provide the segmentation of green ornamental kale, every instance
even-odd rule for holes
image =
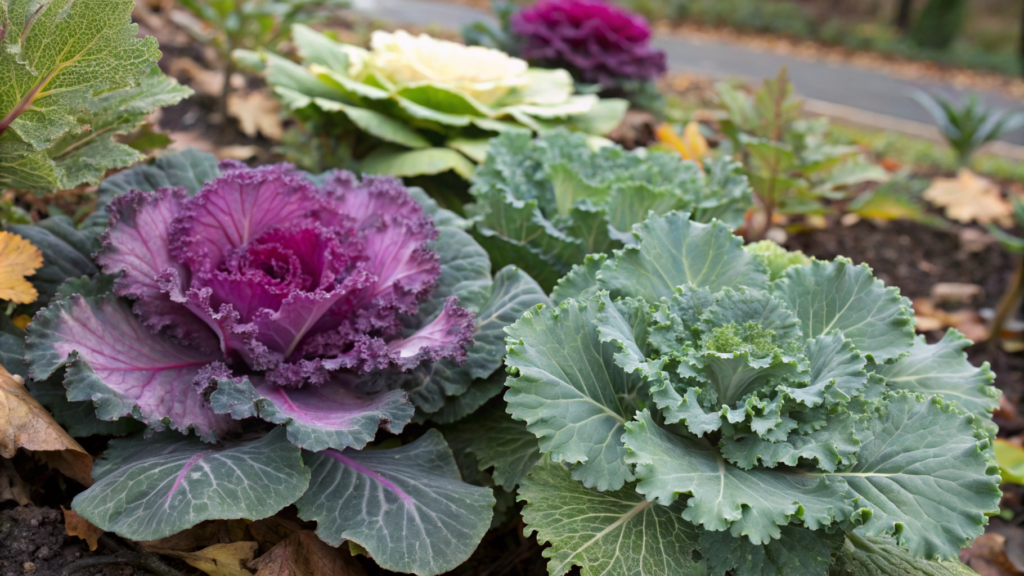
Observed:
[[[557,129],[534,140],[527,134],[503,134],[493,140],[484,163],[475,171],[470,192],[477,201],[466,210],[474,214],[476,239],[487,249],[496,267],[515,262],[548,290],[576,264],[582,264],[587,254],[608,252],[631,242],[630,227],[644,220],[650,212],[663,213],[673,210],[687,210],[695,221],[708,222],[715,218],[734,228],[741,224],[753,194],[739,164],[727,159],[708,160],[703,171],[697,163],[683,161],[677,154],[644,150],[631,152],[614,145],[592,150],[583,135]]]
[[[963,350],[969,341],[953,329],[936,345],[915,336],[910,301],[849,260],[809,261],[761,245],[750,251],[722,223],[700,224],[675,211],[634,227],[637,243],[609,256],[592,256],[561,282],[555,292],[556,307],[537,307],[507,329],[507,420],[501,436],[510,447],[515,425],[519,438],[538,438],[529,473],[512,474],[528,449],[504,454],[479,437],[467,448],[482,468],[493,466],[503,482],[518,479],[525,523],[548,547],[549,573],[558,576],[578,564],[584,574],[733,575],[737,576],[854,574],[911,575],[971,573],[955,561],[958,550],[976,538],[1000,501],[998,470],[991,459],[991,413],[999,400],[990,369],[970,365]]]

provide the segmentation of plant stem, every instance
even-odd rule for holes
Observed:
[[[993,347],[998,344],[1001,338],[1001,332],[1005,324],[1019,309],[1024,298],[1024,256],[1018,256],[1013,276],[998,304],[992,321],[989,328],[988,344]]]

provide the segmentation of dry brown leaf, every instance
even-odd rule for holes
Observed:
[[[0,458],[0,503],[7,501],[13,501],[22,506],[28,506],[31,502],[28,487],[14,468],[13,463],[9,460]]]
[[[223,86],[224,72],[207,69],[193,59],[185,57],[172,58],[168,66],[169,75],[178,77],[184,74],[188,80],[188,85],[200,94],[212,96],[220,96]]]
[[[956,178],[936,178],[924,193],[923,197],[935,205],[945,209],[946,217],[956,221],[966,223],[975,221],[984,225],[995,223],[1007,228],[1013,224],[1011,204],[1002,197],[999,187],[992,181],[978,175],[966,168],[960,168]]]
[[[255,576],[365,576],[365,572],[348,553],[328,545],[322,541],[311,531],[302,531],[294,534],[257,559],[249,563],[249,567],[257,571]]]
[[[1006,539],[1003,535],[992,532],[988,532],[978,537],[971,546],[960,551],[960,560],[974,570],[981,576],[1020,576],[1020,572],[1016,570],[1008,558],[1005,549]]]
[[[83,518],[75,511],[62,508],[64,515],[66,532],[70,536],[75,536],[87,542],[90,551],[96,551],[98,544],[98,540],[105,532],[101,529],[93,525]]]
[[[230,543],[213,545],[194,552],[186,552],[175,550],[147,549],[151,552],[179,559],[198,569],[210,576],[252,576],[251,572],[244,567],[253,559],[258,548],[257,542],[243,541]]]
[[[140,542],[139,544],[145,549],[149,551],[161,550],[165,551],[190,552],[218,544],[234,543],[246,539],[247,522],[243,520],[216,520],[204,522],[198,525],[168,537],[159,540]]]
[[[254,540],[256,540],[262,550],[269,550],[293,534],[302,530],[301,525],[294,521],[276,515],[271,517],[251,523],[248,527],[249,532]]]
[[[246,93],[233,93],[229,95],[227,103],[227,111],[229,115],[237,119],[242,132],[251,138],[255,138],[258,133],[271,140],[278,141],[283,137],[284,130],[280,116],[280,104],[266,93],[261,91],[254,91]]]
[[[0,299],[20,304],[28,304],[34,302],[38,297],[38,291],[24,278],[34,274],[43,264],[43,257],[41,251],[27,240],[15,234],[0,230]]]
[[[53,418],[45,408],[28,393],[20,376],[13,376],[0,365],[0,456],[11,459],[19,448],[33,452],[50,466],[85,486],[92,485],[91,474],[93,459]]]

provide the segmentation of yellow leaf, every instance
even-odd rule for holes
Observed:
[[[37,290],[24,278],[33,274],[43,265],[43,257],[41,251],[24,238],[12,233],[4,231],[0,233],[0,299],[20,304],[28,304],[34,302],[38,297]]]
[[[1011,204],[1003,198],[997,184],[976,174],[969,169],[961,168],[955,178],[935,178],[923,195],[925,199],[944,209],[947,217],[956,221],[966,223],[975,221],[983,225],[994,223],[1007,228],[1013,224]]]
[[[1003,439],[996,439],[994,445],[995,456],[1001,470],[1003,482],[1019,484],[1024,484],[1024,449],[1014,444]]]
[[[25,330],[27,326],[31,321],[31,317],[24,314],[20,314],[12,318],[12,323],[20,329]]]
[[[93,525],[83,518],[75,511],[62,508],[64,514],[66,531],[69,536],[75,536],[87,542],[90,551],[95,551],[98,546],[98,538],[104,534],[103,530]]]
[[[366,576],[364,572],[348,553],[323,543],[312,531],[302,531],[294,534],[274,547],[258,559],[248,565],[257,571],[256,576]]]
[[[0,365],[0,457],[12,458],[19,448],[33,452],[48,465],[85,486],[92,485],[91,473],[93,459],[53,418],[25,389],[23,379],[19,376],[13,376]]]
[[[676,134],[668,124],[662,124],[655,130],[658,140],[680,153],[683,159],[700,162],[709,152],[709,147],[707,141],[700,132],[699,125],[696,121],[691,121],[686,126],[682,137]]]
[[[180,559],[210,576],[252,576],[251,572],[244,566],[253,559],[258,548],[258,543],[249,541],[237,542],[213,545],[194,552],[186,552],[175,550],[169,550],[147,547],[148,551]]]

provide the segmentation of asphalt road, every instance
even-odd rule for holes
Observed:
[[[667,52],[670,69],[674,72],[694,73],[719,78],[740,78],[751,82],[775,75],[785,65],[797,90],[803,97],[862,111],[925,124],[932,124],[931,118],[910,96],[918,89],[955,98],[965,98],[968,92],[940,82],[916,79],[906,79],[883,72],[841,63],[815,61],[796,56],[767,52],[719,41],[691,40],[677,36],[658,36],[653,43]],[[467,24],[482,20],[494,22],[493,15],[470,7],[431,0],[353,0],[353,9],[372,17],[402,25],[432,26],[456,30]],[[1000,92],[982,92],[978,95],[990,106],[1004,110],[1024,110],[1024,103],[1016,101]],[[1024,144],[1024,128],[1003,138],[1010,143]]]

